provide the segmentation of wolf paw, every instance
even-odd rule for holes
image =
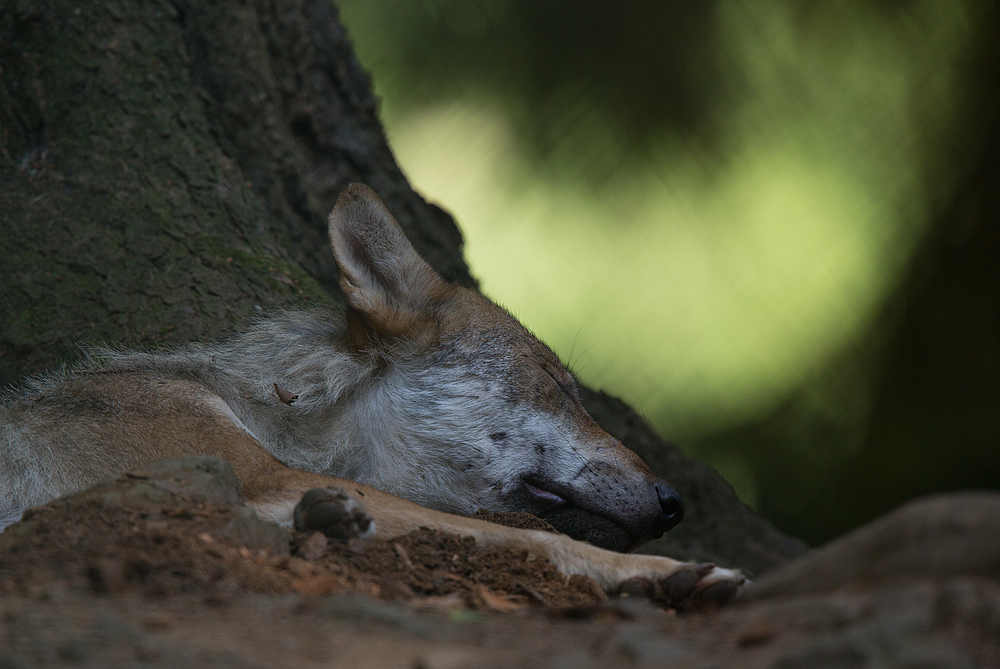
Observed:
[[[710,563],[690,563],[684,565],[666,577],[660,578],[634,577],[623,582],[612,594],[646,597],[666,607],[682,609],[701,608],[713,608],[729,604],[738,593],[746,589],[750,583],[740,571],[720,568]]]
[[[354,537],[367,538],[375,534],[375,523],[368,514],[364,504],[350,496],[342,488],[316,488],[308,491],[294,509],[293,520],[295,529],[319,531],[334,540],[347,541]]]

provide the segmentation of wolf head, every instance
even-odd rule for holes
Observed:
[[[369,445],[371,466],[357,477],[424,506],[468,515],[478,510],[531,512],[570,536],[607,548],[626,552],[674,527],[683,518],[682,500],[671,486],[654,476],[642,460],[596,424],[581,404],[575,381],[556,356],[507,312],[474,291],[444,281],[415,251],[387,209],[369,188],[355,183],[342,194],[329,220],[330,236],[348,306],[347,345],[352,354],[367,359],[376,373],[352,406],[359,441]]]

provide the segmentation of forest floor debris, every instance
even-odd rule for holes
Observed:
[[[234,478],[194,459],[154,465],[34,510],[0,536],[0,667],[94,666],[357,667],[475,667],[724,666],[756,667],[873,666],[1000,667],[1000,582],[976,576],[928,579],[746,601],[717,611],[677,613],[637,598],[607,598],[588,578],[563,576],[551,566],[508,550],[478,550],[472,540],[423,529],[392,540],[332,542],[321,534],[292,533],[260,520],[240,501]],[[508,522],[534,523],[519,515]]]

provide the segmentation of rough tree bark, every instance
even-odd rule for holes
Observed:
[[[0,338],[0,380],[6,383],[73,353],[79,340],[155,344],[215,336],[240,325],[260,307],[329,298],[325,289],[336,290],[336,270],[326,241],[325,218],[340,190],[350,181],[364,181],[378,190],[422,253],[446,277],[472,283],[461,255],[461,237],[451,217],[413,193],[392,157],[380,125],[370,85],[328,3],[67,3],[54,1],[9,5],[2,15],[2,127],[4,160],[0,190],[6,227],[1,251],[7,280],[0,307],[6,320]]]
[[[387,145],[368,76],[358,63],[334,8],[325,0],[70,2],[27,1],[5,4],[0,15],[0,197],[4,230],[0,242],[0,381],[5,385],[76,355],[79,344],[100,341],[123,345],[156,346],[218,337],[243,326],[249,318],[270,308],[337,301],[336,268],[326,242],[325,219],[340,190],[352,180],[367,183],[381,195],[421,254],[445,277],[470,285],[475,284],[461,255],[462,239],[452,217],[412,191]],[[803,550],[800,543],[782,535],[750,511],[715,472],[661,441],[632,411],[613,398],[587,390],[586,401],[596,418],[673,482],[688,500],[688,520],[653,548],[682,557],[709,559],[759,572]]]

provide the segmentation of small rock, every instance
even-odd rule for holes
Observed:
[[[286,555],[289,551],[290,534],[287,530],[273,523],[260,519],[249,506],[237,507],[237,517],[218,533],[220,537],[228,539],[237,545],[244,546],[250,549],[262,549],[277,555]]]
[[[130,497],[148,496],[153,501],[160,502],[163,491],[186,497],[196,502],[203,502],[216,505],[235,505],[243,503],[238,480],[229,463],[220,458],[205,456],[195,456],[149,463],[126,476],[136,482],[136,486]]]
[[[326,553],[329,544],[329,540],[322,532],[313,531],[306,540],[299,545],[298,554],[308,560],[313,561],[321,557]]]

